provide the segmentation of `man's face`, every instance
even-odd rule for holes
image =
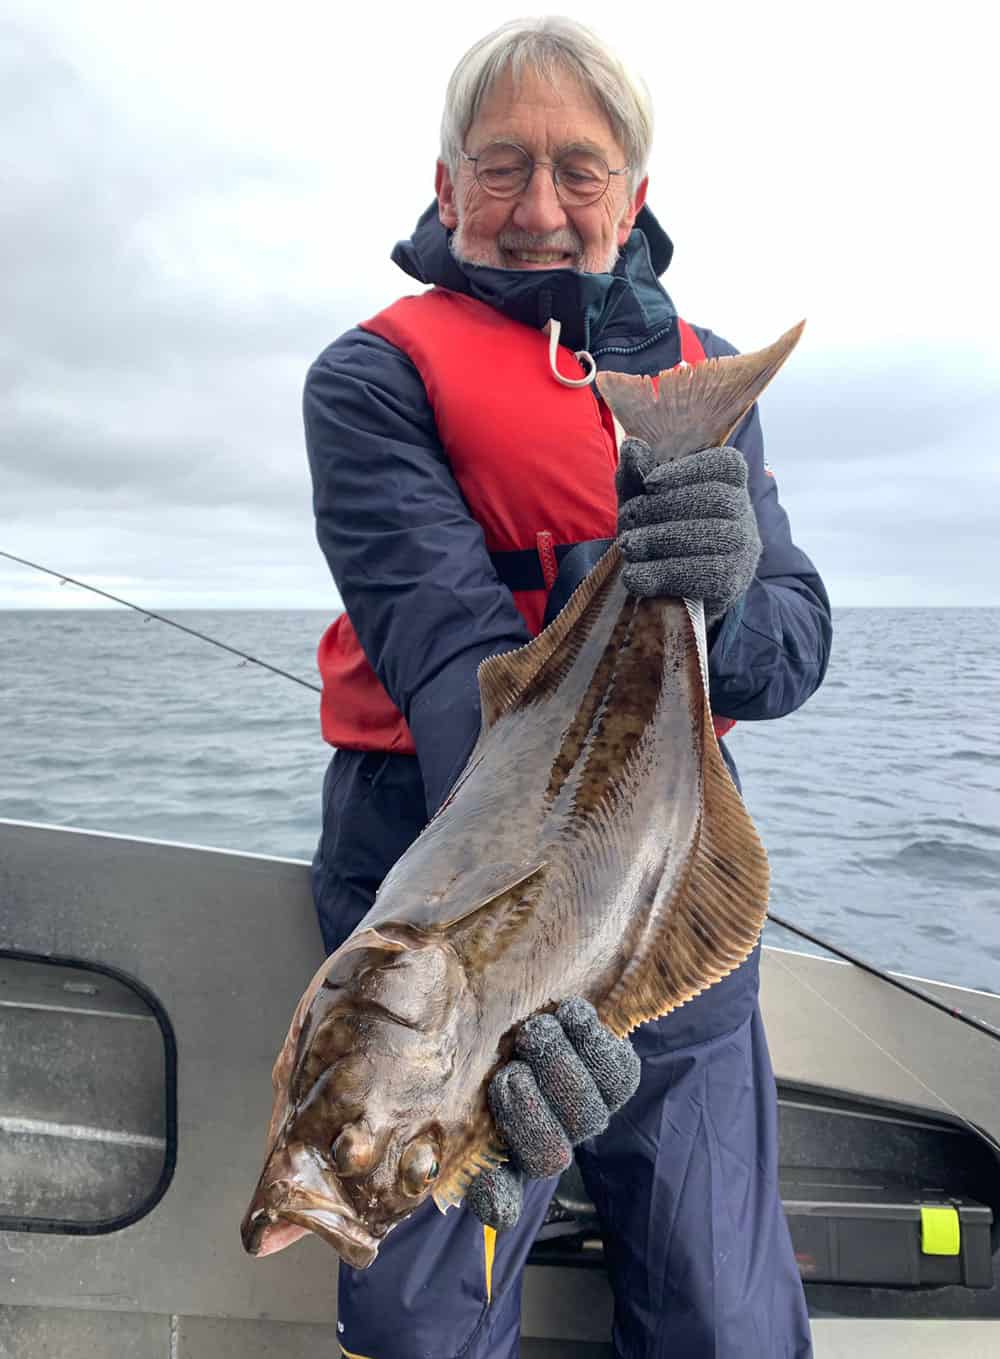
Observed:
[[[500,268],[533,269],[569,268],[584,272],[610,272],[647,194],[645,178],[630,198],[627,175],[612,175],[605,195],[590,205],[565,207],[558,199],[550,169],[537,166],[526,189],[516,198],[498,199],[487,194],[476,181],[473,164],[463,160],[454,181],[446,165],[438,161],[436,181],[440,221],[454,232],[451,249],[463,262]],[[551,82],[527,69],[516,86],[509,71],[496,82],[465,138],[464,150],[473,157],[495,142],[511,143],[522,148],[535,160],[550,162],[567,149],[584,147],[597,152],[613,171],[626,165],[626,156],[601,108],[571,75],[559,75]]]

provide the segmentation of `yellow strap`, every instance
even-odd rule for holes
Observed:
[[[355,1354],[346,1350],[343,1345],[339,1345],[343,1359],[366,1359],[366,1356]]]
[[[924,1254],[940,1256],[958,1256],[960,1252],[961,1232],[958,1211],[952,1207],[929,1207],[921,1206],[921,1249]]]
[[[484,1237],[485,1277],[487,1300],[488,1304],[492,1302],[492,1274],[495,1250],[496,1232],[494,1228],[483,1225]]]

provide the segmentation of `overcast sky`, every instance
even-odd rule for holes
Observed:
[[[386,257],[430,200],[443,89],[454,62],[475,39],[508,17],[549,7],[351,5],[172,0],[0,0],[0,546],[152,607],[337,607],[337,598],[315,541],[299,406],[306,366],[335,335],[412,288]],[[677,247],[665,281],[682,315],[749,349],[765,344],[804,314],[805,340],[762,403],[766,441],[795,537],[825,575],[835,604],[1000,604],[1000,352],[997,267],[995,49],[982,4],[658,4],[576,4],[573,10],[631,58],[649,82],[659,116],[649,200]],[[93,598],[0,559],[0,607],[91,607]]]

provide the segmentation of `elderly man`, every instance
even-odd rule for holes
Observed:
[[[619,536],[634,593],[702,598],[709,623],[711,698],[719,735],[736,719],[777,718],[802,704],[822,681],[830,644],[829,604],[813,565],[793,543],[773,478],[764,469],[759,418],[752,412],[728,449],[711,449],[656,471],[632,440],[618,457],[612,420],[589,381],[596,367],[642,374],[735,351],[711,332],[682,322],[658,281],[673,247],[645,204],[651,116],[646,97],[595,36],[568,19],[510,23],[476,44],[459,63],[447,91],[435,202],[392,258],[427,291],[396,303],[334,342],[310,369],[304,401],[319,540],[347,607],[321,641],[323,735],[336,749],[324,786],[323,833],[313,869],[316,900],[327,949],[336,948],[368,910],[380,881],[440,804],[471,750],[480,724],[476,668],[485,657],[526,643],[612,537]],[[576,1155],[601,1219],[616,1305],[613,1342],[622,1359],[775,1359],[811,1353],[803,1296],[778,1195],[775,1089],[757,1005],[758,955],[686,1007],[632,1035],[642,1066],[637,1090],[608,1124],[606,1109]],[[369,1271],[340,1270],[339,1314],[343,1353],[373,1359],[516,1356],[523,1265],[556,1181],[522,1176],[559,1169],[562,1153],[534,1155],[551,1130],[566,1064],[550,1069],[527,1054],[526,1081],[495,1081],[491,1101],[512,1152],[512,1166],[481,1182],[469,1206],[442,1217],[430,1201],[389,1236]]]

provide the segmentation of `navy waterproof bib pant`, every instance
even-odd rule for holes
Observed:
[[[735,973],[670,1016],[639,1028],[632,1037],[643,1063],[640,1089],[603,1134],[578,1148],[578,1162],[602,1223],[607,1264],[615,1296],[614,1345],[619,1359],[807,1359],[811,1352],[804,1298],[778,1193],[775,1087],[757,1002],[759,952]],[[522,1269],[557,1182],[529,1181],[522,1216],[514,1229],[494,1236],[464,1206],[441,1215],[431,1200],[387,1237],[374,1264],[366,1271],[340,1267],[338,1305],[341,1346],[350,1359],[512,1359],[518,1354]],[[370,907],[380,880],[425,824],[425,803],[417,759],[406,755],[337,751],[324,784],[323,836],[313,866],[314,892],[327,951],[339,946]]]

